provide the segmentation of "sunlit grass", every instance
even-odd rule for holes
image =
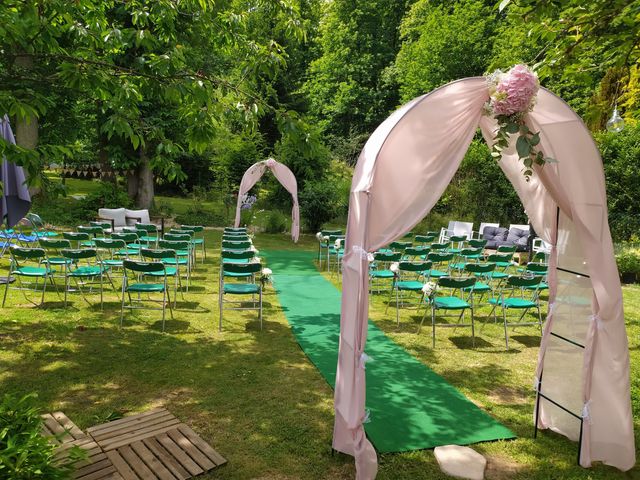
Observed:
[[[88,306],[79,295],[72,295],[70,308],[64,309],[55,293],[48,293],[44,308],[15,307],[26,303],[19,292],[9,291],[8,306],[0,311],[0,391],[21,394],[36,391],[44,411],[62,410],[83,429],[107,420],[115,413],[128,414],[163,405],[189,425],[226,458],[229,464],[201,478],[326,479],[355,478],[352,458],[330,453],[333,418],[333,392],[295,342],[271,285],[265,295],[264,331],[260,331],[255,312],[225,312],[222,334],[217,331],[218,314],[217,299],[220,232],[207,230],[208,257],[205,265],[199,264],[185,302],[179,301],[174,321],[167,320],[167,333],[161,333],[158,311],[127,313],[122,330],[118,326],[120,309],[116,293],[107,292],[104,312],[97,306]],[[430,328],[417,335],[416,312],[402,312],[400,328],[396,326],[394,309],[385,314],[387,295],[374,296],[370,316],[387,334],[518,435],[515,441],[477,444],[472,447],[489,457],[488,478],[548,479],[553,478],[634,478],[640,474],[638,470],[625,475],[602,465],[587,471],[576,466],[577,445],[558,435],[545,432],[536,440],[532,439],[533,376],[540,336],[534,326],[516,331],[511,352],[505,352],[503,328],[489,321],[479,334],[476,348],[471,347],[469,330],[438,329],[436,348],[432,350]],[[431,450],[415,452],[379,456],[381,479],[443,479]],[[640,286],[625,287],[625,303],[632,358],[632,386],[639,390]],[[254,242],[258,249],[293,248],[316,251],[315,237],[305,236],[297,246],[285,235],[257,235]],[[485,322],[486,309],[480,310],[478,324]],[[338,275],[326,275],[338,285]],[[0,266],[6,272],[6,257]]]

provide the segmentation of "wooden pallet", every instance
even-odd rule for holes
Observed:
[[[160,408],[93,427],[89,428],[86,435],[60,412],[45,416],[45,435],[52,436],[59,445],[57,455],[61,458],[66,457],[71,447],[76,446],[86,451],[89,458],[76,464],[75,478],[79,480],[184,480],[203,473],[223,464],[227,461],[205,442],[189,427],[181,422],[165,409]]]

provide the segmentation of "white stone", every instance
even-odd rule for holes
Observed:
[[[484,473],[487,462],[483,456],[474,450],[468,447],[453,445],[448,445],[434,448],[434,455],[443,473],[453,477],[472,480],[484,480]]]

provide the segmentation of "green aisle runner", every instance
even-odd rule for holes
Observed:
[[[514,434],[472,403],[451,385],[392,341],[370,321],[365,352],[374,360],[367,364],[367,407],[370,411],[370,422],[364,425],[367,435],[379,452],[397,452],[422,449],[451,444],[465,445],[483,441],[515,438]],[[320,275],[313,264],[314,253],[307,251],[261,251],[273,272],[273,279],[279,300],[294,334],[302,349],[332,387],[334,386],[338,347],[340,306],[340,292]]]

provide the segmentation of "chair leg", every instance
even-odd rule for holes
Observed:
[[[103,275],[101,271],[100,278],[100,302],[101,310],[104,310],[103,301]]]
[[[223,331],[222,330],[223,305],[223,294],[224,296],[223,287],[223,282],[222,275],[221,275],[219,283],[219,315],[219,332]]]
[[[162,313],[162,331],[164,334],[165,328],[165,324],[166,306],[167,301],[166,303],[167,294],[166,296],[167,291],[166,284],[166,280],[165,283],[165,287],[163,291]]]
[[[505,335],[506,349],[509,350],[508,336],[507,319],[506,314],[506,310],[503,305],[502,309],[503,315],[504,329]]]
[[[435,313],[435,309],[433,305],[432,306],[432,348],[435,348],[436,336],[436,332]]]
[[[259,295],[259,316],[260,328],[262,332],[263,326],[263,318],[262,320],[263,313],[262,308],[263,310],[263,304],[262,289],[260,286]]]
[[[474,309],[472,308],[470,308],[471,312],[471,319],[472,337],[472,344],[475,349],[475,334],[474,315]]]
[[[3,297],[2,307],[4,308],[7,296],[8,288],[9,290],[9,285],[11,277],[11,274],[12,272],[10,268],[9,272],[9,276],[8,274],[6,285],[5,283],[5,289]]]
[[[39,306],[42,306],[44,303],[45,293],[46,291],[47,279],[46,276],[43,280],[43,288],[41,297],[41,301]]]
[[[396,318],[398,328],[400,326],[399,317],[399,288],[396,288]]]
[[[68,304],[68,297],[69,281],[69,277],[66,273],[65,275],[65,283],[64,302],[64,307],[66,308]]]

